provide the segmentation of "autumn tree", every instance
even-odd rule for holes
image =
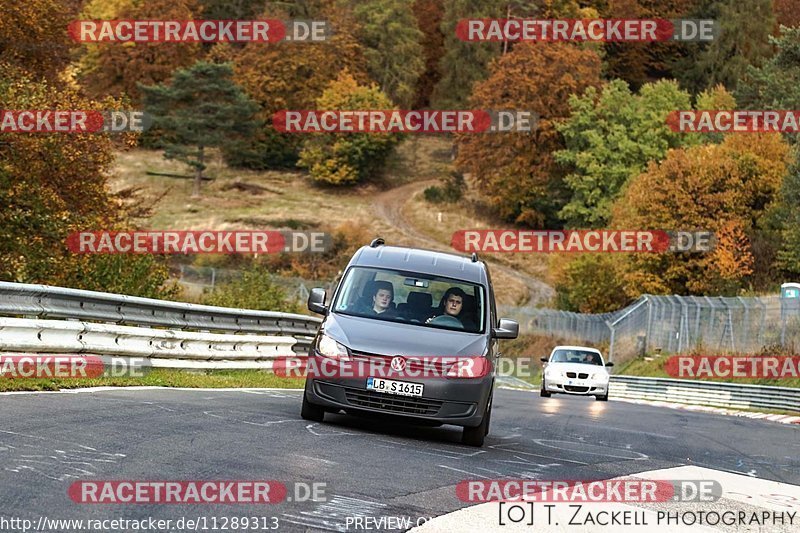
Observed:
[[[107,95],[118,97],[127,97],[135,103],[139,102],[141,96],[138,85],[155,85],[169,80],[176,69],[188,67],[203,56],[201,43],[183,42],[127,43],[105,42],[84,44],[85,52],[77,64],[78,80],[91,97],[97,98]],[[202,18],[200,9],[195,0],[121,0],[109,5],[105,0],[93,0],[84,10],[84,18],[132,19],[149,20],[189,20]],[[118,6],[118,10],[112,15],[110,5]],[[105,17],[97,17],[101,12]]]
[[[52,82],[69,62],[71,50],[78,46],[69,36],[66,30],[67,25],[75,18],[80,8],[80,2],[76,0],[28,0],[24,1],[12,0],[0,0],[0,63],[7,65],[19,65],[39,77],[46,77]]]
[[[272,115],[281,110],[305,110],[314,108],[316,100],[331,81],[346,69],[361,83],[367,83],[369,79],[364,66],[366,62],[362,46],[355,37],[356,26],[349,12],[324,3],[318,9],[309,13],[309,17],[327,20],[335,30],[330,38],[323,42],[248,43],[240,49],[218,44],[212,52],[212,59],[216,61],[232,61],[234,69],[234,79],[260,108],[257,116],[264,126],[246,143],[233,150],[224,150],[226,162],[231,165],[249,168],[291,168],[296,163],[302,140],[301,136],[279,133],[272,126]],[[293,15],[284,9],[272,7],[261,17],[285,19]]]
[[[778,205],[776,206],[775,215],[777,230],[780,236],[780,247],[776,255],[776,267],[789,276],[800,276],[800,156],[795,148],[794,160],[781,189]]]
[[[418,80],[414,108],[419,109],[429,107],[433,91],[440,78],[439,63],[444,53],[444,35],[441,29],[441,24],[443,16],[443,0],[414,0],[413,11],[416,17],[418,27],[422,33],[421,41],[425,63],[425,67]]]
[[[684,43],[670,41],[666,42],[605,42],[605,61],[608,77],[623,79],[630,85],[632,89],[637,90],[646,83],[677,76],[677,70],[674,65],[676,59],[697,48],[698,43]],[[708,18],[698,11],[698,0],[677,0],[667,3],[660,0],[609,0],[603,5],[598,5],[598,9],[602,17],[614,19],[649,19]]]
[[[637,254],[630,256],[625,275],[626,292],[633,298],[642,293],[659,294],[734,294],[749,283],[755,262],[752,244],[761,239],[764,224],[780,190],[790,159],[789,147],[779,134],[728,135],[721,144],[701,145],[670,151],[663,163],[652,163],[647,170],[632,180],[624,194],[615,206],[611,227],[671,230],[707,230],[716,233],[717,245],[711,253]]]
[[[605,313],[615,311],[623,307],[630,301],[623,282],[624,262],[622,257],[603,253],[585,253],[561,258],[557,267],[553,268],[554,286],[556,297],[556,308],[564,310],[583,313]]]
[[[772,11],[771,0],[754,0],[747,2],[741,2],[734,0],[703,0],[702,11],[693,13],[690,17],[712,19],[716,21],[719,30],[712,41],[700,43],[688,43],[681,49],[685,52],[673,61],[672,71],[683,87],[695,94],[720,83],[732,91],[736,89],[738,82],[745,74],[750,66],[759,66],[771,56],[773,52],[769,40],[775,25],[775,19]]]
[[[153,126],[164,132],[164,156],[169,159],[176,159],[192,167],[195,172],[193,196],[199,196],[204,171],[206,167],[206,148],[221,148],[252,134],[256,126],[253,116],[258,108],[238,86],[231,81],[232,69],[229,64],[217,64],[200,61],[188,69],[177,70],[170,85],[142,86],[145,108],[153,116]]]
[[[312,180],[321,183],[335,185],[351,185],[369,177],[374,177],[379,174],[387,157],[403,137],[397,133],[368,133],[325,133],[313,134],[304,142],[298,165],[308,169]],[[327,110],[387,110],[392,108],[392,101],[374,85],[368,87],[359,85],[354,77],[345,71],[326,89],[317,101],[317,108]]]
[[[800,26],[800,2],[797,0],[773,0],[772,6],[776,21],[776,30],[779,30],[780,26],[783,26],[788,28]]]
[[[367,0],[354,7],[354,15],[358,25],[357,37],[364,47],[367,69],[370,76],[393,101],[402,108],[410,108],[413,102],[419,78],[425,68],[425,60],[421,43],[423,35],[418,26],[410,4],[405,0]]]
[[[257,15],[263,10],[264,4],[264,0],[198,0],[199,5],[201,6],[204,19],[211,20],[248,20],[257,18]]]
[[[549,43],[545,46],[535,43],[519,43],[510,52],[494,62],[488,79],[477,84],[470,101],[472,108],[494,110],[527,110],[539,116],[535,131],[473,134],[458,134],[457,139],[457,165],[461,171],[471,173],[488,203],[506,220],[538,228],[559,226],[558,213],[568,199],[563,180],[563,170],[556,164],[553,153],[565,147],[554,123],[569,116],[569,96],[583,92],[584,88],[600,86],[600,59],[593,50],[569,43]]]
[[[492,0],[444,0],[444,11],[440,30],[444,36],[444,53],[439,63],[440,79],[434,90],[433,97],[433,107],[440,109],[457,109],[466,107],[474,83],[487,79],[490,61],[500,53],[501,48],[498,42],[466,42],[459,39],[456,34],[456,27],[459,20],[469,18],[499,18],[502,14],[501,5]]]
[[[169,296],[174,292],[163,285],[168,275],[165,261],[153,256],[114,256],[78,255],[70,252],[65,245],[66,238],[75,231],[86,231],[124,229],[126,222],[120,204],[108,189],[107,182],[114,161],[113,144],[108,134],[0,133],[0,225],[0,279],[15,282],[48,284],[89,289],[115,290],[127,294],[156,297]],[[52,85],[11,64],[0,64],[0,109],[57,109],[96,110],[114,108],[115,102],[111,100],[99,102],[85,99],[68,85]]]
[[[782,27],[779,37],[770,39],[777,49],[777,54],[759,68],[749,67],[746,77],[739,83],[737,95],[744,107],[752,109],[770,109],[787,110],[800,109],[800,27],[794,28]],[[777,256],[776,266],[787,275],[800,275],[800,213],[798,191],[800,191],[800,153],[797,148],[798,134],[786,134],[787,139],[795,145],[794,162],[783,185],[774,213],[771,226],[779,236],[779,249]]]
[[[569,98],[571,113],[568,119],[555,127],[563,135],[566,148],[555,153],[555,160],[573,170],[564,178],[572,196],[559,214],[569,227],[604,227],[610,219],[612,205],[630,177],[639,174],[650,161],[662,159],[668,150],[680,146],[687,138],[684,134],[671,131],[665,120],[671,111],[691,108],[689,94],[679,89],[675,81],[665,81],[644,85],[638,94],[633,94],[623,80],[614,80],[599,90],[591,86],[580,96],[574,95]]]

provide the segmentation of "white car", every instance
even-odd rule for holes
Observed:
[[[603,358],[601,352],[593,348],[578,346],[556,346],[548,357],[540,358],[545,363],[542,378],[540,397],[550,397],[552,393],[559,393],[589,396],[595,396],[596,400],[607,401],[609,388],[609,374],[606,368],[614,365],[610,362],[606,363]]]

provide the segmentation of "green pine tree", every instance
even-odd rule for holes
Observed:
[[[502,4],[489,0],[445,0],[445,8],[442,23],[442,32],[445,37],[445,52],[440,62],[441,78],[434,90],[433,99],[434,107],[441,109],[455,109],[464,108],[471,93],[473,84],[488,77],[488,66],[491,60],[500,54],[503,43],[491,42],[465,42],[456,37],[456,27],[459,20],[467,18],[499,18],[505,13]]]
[[[784,180],[778,203],[777,214],[780,224],[781,246],[777,253],[776,265],[784,272],[793,276],[800,276],[800,156],[794,163]]]
[[[791,28],[781,27],[781,36],[771,38],[772,44],[777,47],[776,55],[760,67],[749,68],[737,91],[737,98],[744,108],[755,109],[800,110],[800,27]],[[786,274],[795,276],[800,275],[800,153],[797,134],[786,134],[787,139],[795,145],[795,162],[784,179],[780,194],[773,212],[772,224],[777,230],[781,240],[776,258],[776,266]]]
[[[674,61],[672,68],[682,85],[694,94],[722,83],[728,90],[735,90],[739,81],[751,66],[759,66],[773,54],[770,38],[775,26],[775,18],[773,13],[771,0],[703,0],[697,12],[688,18],[696,17],[717,20],[719,31],[712,42],[704,43],[695,43],[694,47],[685,46],[687,56]]]
[[[789,28],[781,27],[781,37],[771,37],[770,41],[778,50],[775,56],[760,67],[750,67],[745,77],[739,85],[736,96],[738,101],[747,109],[768,109],[791,110],[800,109],[800,27]]]
[[[421,43],[423,35],[419,29],[410,3],[405,0],[368,0],[354,8],[354,14],[359,24],[357,36],[364,46],[368,72],[370,76],[395,103],[404,108],[410,107],[413,102],[419,78],[425,69],[424,54]]]
[[[164,132],[164,156],[169,159],[175,159],[189,165],[195,173],[193,196],[199,196],[206,163],[206,148],[225,148],[253,134],[258,124],[252,117],[258,108],[231,79],[233,71],[229,64],[218,64],[199,61],[189,68],[176,71],[170,84],[166,84],[147,87],[141,86],[146,111],[152,115],[154,127]]]

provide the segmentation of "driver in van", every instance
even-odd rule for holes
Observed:
[[[466,329],[474,329],[474,322],[468,317],[466,313],[462,313],[464,305],[464,301],[466,295],[463,290],[457,287],[450,287],[445,293],[439,308],[435,316],[428,319],[425,323],[429,323],[438,316],[451,316],[458,319]]]

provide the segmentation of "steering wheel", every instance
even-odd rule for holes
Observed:
[[[430,320],[430,324],[440,325],[453,327],[457,327],[463,329],[464,327],[461,321],[457,318],[453,316],[449,315],[439,315]]]

